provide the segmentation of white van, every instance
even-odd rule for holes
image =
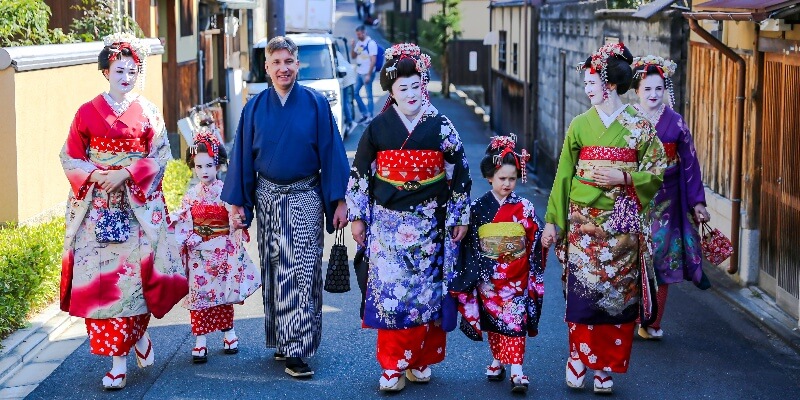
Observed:
[[[350,110],[354,110],[353,96],[343,96],[346,90],[352,91],[355,81],[355,67],[349,63],[349,52],[346,47],[346,41],[340,38],[335,38],[328,34],[305,33],[286,35],[297,44],[300,64],[297,81],[298,83],[316,90],[322,94],[328,99],[340,133],[343,137],[348,135],[354,124],[345,124],[345,117],[343,107],[344,98],[350,101]],[[264,69],[265,48],[268,41],[265,37],[253,46],[251,58],[251,75],[247,83],[247,101],[270,86],[269,78]]]

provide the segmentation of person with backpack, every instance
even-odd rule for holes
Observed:
[[[357,105],[361,114],[361,118],[357,122],[361,124],[366,124],[370,122],[372,118],[374,106],[372,84],[375,72],[383,66],[383,55],[384,49],[379,46],[373,39],[366,34],[366,29],[364,25],[359,25],[356,29],[356,36],[358,40],[351,41],[351,55],[356,61],[357,82],[355,88],[355,97]],[[360,94],[362,87],[365,87],[367,99],[366,105]]]

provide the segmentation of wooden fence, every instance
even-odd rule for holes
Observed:
[[[457,85],[470,85],[483,87],[485,101],[490,105],[489,86],[490,52],[491,47],[484,45],[481,40],[457,40],[450,43],[448,47],[450,80],[450,83]],[[473,51],[477,53],[477,71],[470,71],[469,66],[469,54]]]

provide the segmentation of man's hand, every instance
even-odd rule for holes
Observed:
[[[238,230],[239,229],[243,229],[248,227],[248,225],[244,224],[245,216],[244,208],[236,205],[232,205],[231,208],[233,224],[233,228]]]
[[[360,246],[365,246],[365,241],[366,225],[363,220],[356,220],[351,222],[351,230],[353,238]]]
[[[345,200],[339,200],[337,207],[334,213],[333,220],[333,224],[336,229],[341,229],[347,226],[348,222],[347,215],[347,206]]]
[[[459,242],[466,236],[468,228],[468,226],[464,225],[458,225],[453,228],[452,235],[452,241],[455,242]]]
[[[91,180],[97,183],[100,188],[108,193],[119,190],[123,185],[131,176],[127,169],[121,169],[117,170],[94,171],[91,176]]]
[[[373,74],[369,73],[365,75],[364,74],[363,79],[365,84],[370,83],[372,79],[372,75]]]

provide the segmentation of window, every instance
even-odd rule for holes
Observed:
[[[505,73],[506,67],[506,37],[507,31],[499,31],[498,52],[498,57],[499,69]]]
[[[512,68],[513,74],[517,74],[518,72],[518,44],[513,42],[512,47]]]

